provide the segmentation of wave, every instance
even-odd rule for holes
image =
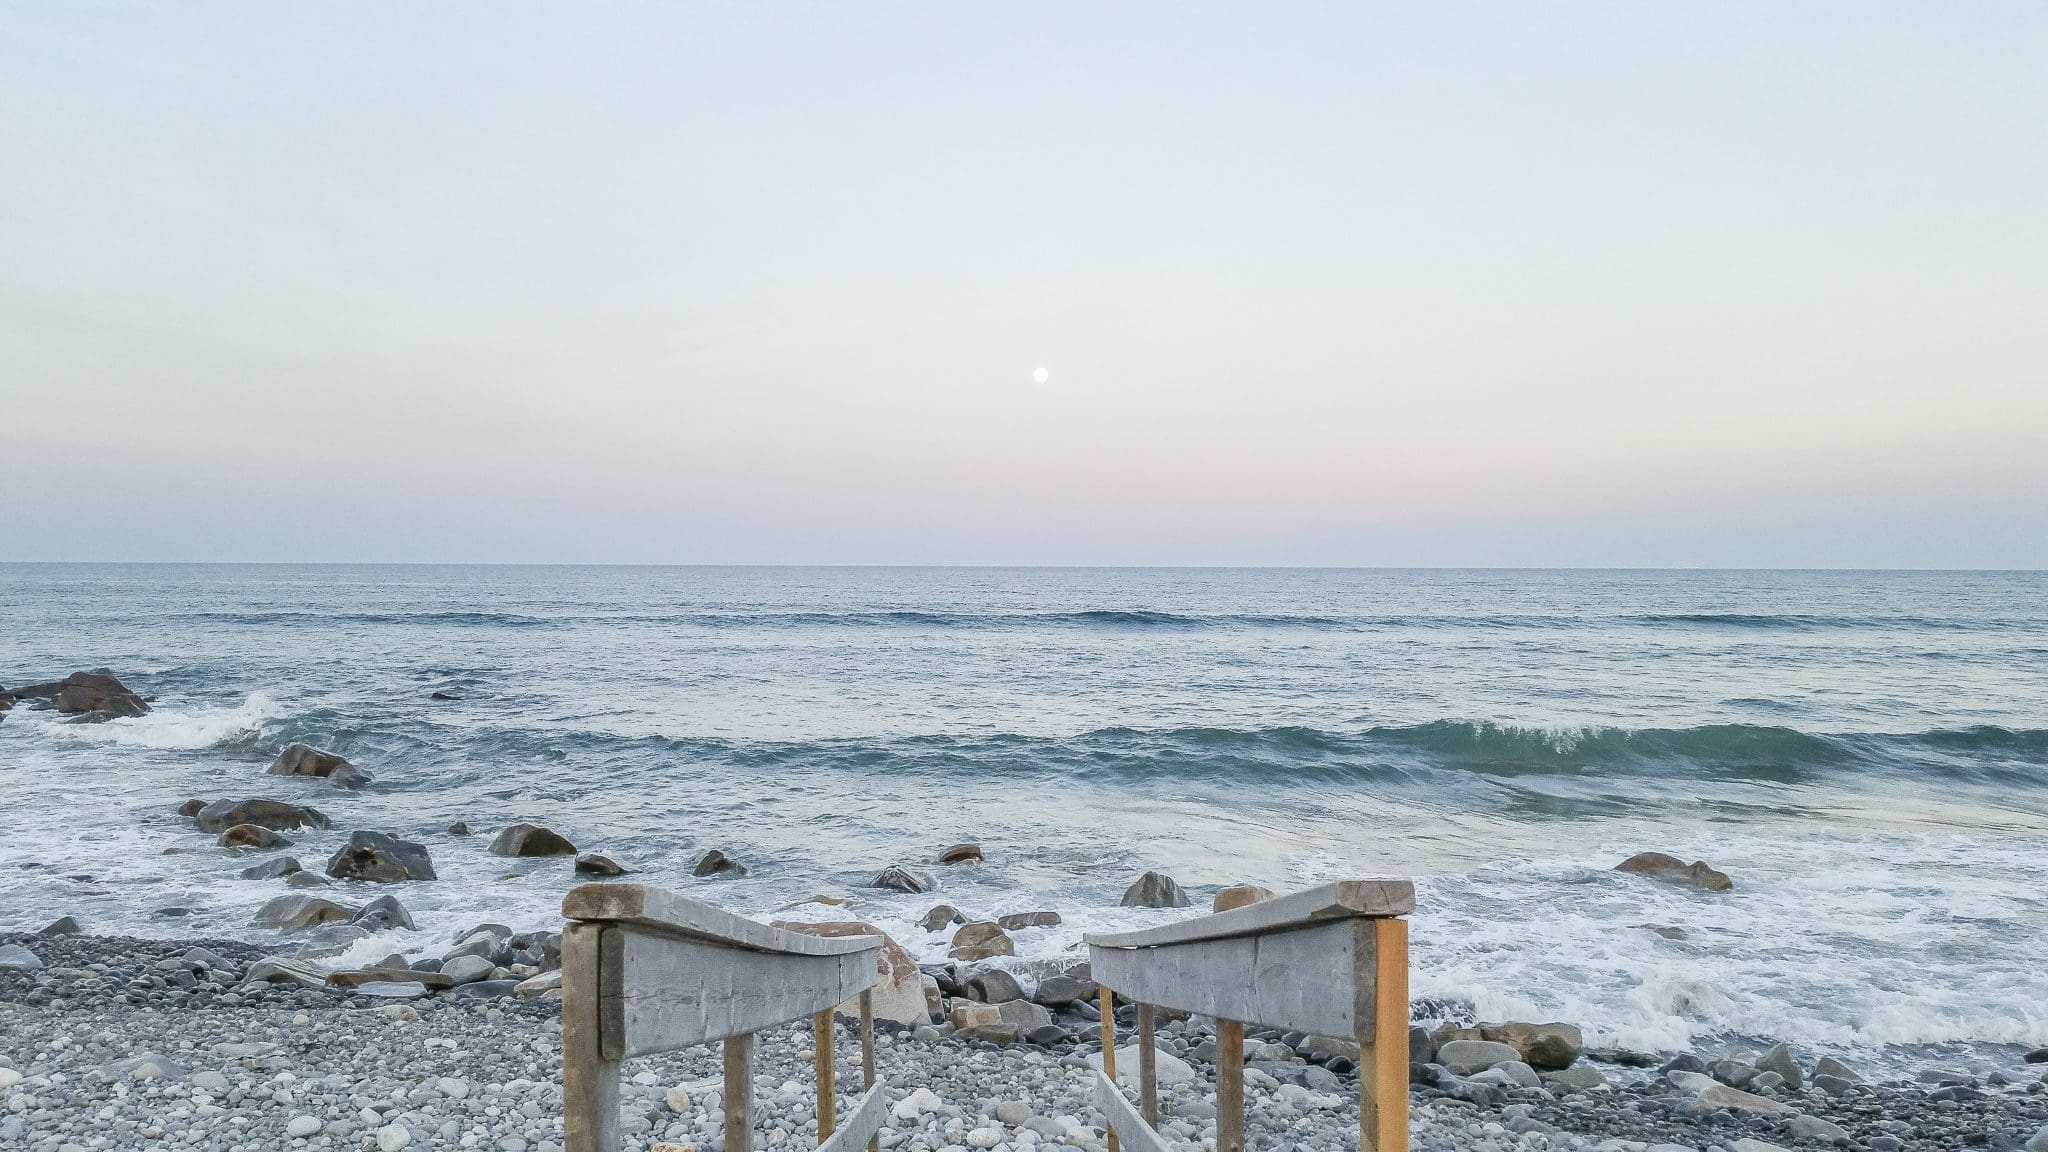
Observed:
[[[25,711],[20,715],[44,733],[76,741],[162,751],[180,751],[250,747],[260,741],[266,729],[287,717],[286,708],[267,694],[255,691],[234,707],[204,707],[183,711],[160,708],[138,717],[98,721],[80,721],[51,712]]]
[[[1624,627],[1746,631],[1815,631],[1869,629],[1945,631],[2048,630],[2048,620],[1947,618],[1915,616],[1724,613],[1643,613],[1612,615],[1542,614],[1407,614],[1195,613],[1137,608],[1104,608],[1045,612],[966,612],[918,609],[845,611],[595,613],[568,611],[545,615],[482,611],[363,612],[262,611],[208,611],[183,614],[185,619],[251,626],[281,624],[376,625],[496,628],[549,628],[618,625],[651,625],[718,629],[789,628],[1097,629],[1386,631],[1393,630],[1597,630]]]

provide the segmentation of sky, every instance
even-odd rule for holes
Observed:
[[[2048,567],[2048,7],[2039,3],[793,4],[0,4],[0,560]]]

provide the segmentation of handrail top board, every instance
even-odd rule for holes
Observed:
[[[1414,886],[1410,880],[1385,879],[1381,880],[1345,880],[1247,905],[1227,911],[1135,931],[1085,934],[1084,942],[1094,948],[1143,948],[1277,932],[1344,918],[1382,918],[1409,915],[1415,910]]]
[[[658,934],[686,937],[749,951],[816,956],[836,956],[878,949],[883,938],[869,935],[822,937],[776,928],[652,885],[606,882],[579,885],[565,895],[562,906],[564,916],[570,920],[620,923]]]

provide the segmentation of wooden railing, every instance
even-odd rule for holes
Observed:
[[[1360,1152],[1405,1152],[1408,1147],[1408,943],[1406,915],[1415,909],[1412,882],[1391,880],[1344,881],[1203,917],[1138,931],[1087,935],[1092,973],[1101,990],[1103,1068],[1096,1085],[1098,1105],[1109,1122],[1109,1150],[1118,1152],[1120,1136],[1140,1152],[1172,1152],[1155,1129],[1158,1119],[1154,1006],[1214,1017],[1217,1022],[1217,1152],[1244,1152],[1244,1032],[1247,1024],[1357,1040],[1359,1048]],[[1114,992],[1138,1003],[1139,1105],[1135,1109],[1116,1084]]]
[[[620,1066],[625,1059],[722,1039],[724,1133],[727,1152],[752,1152],[752,1066],[756,1031],[810,1016],[814,1020],[817,1078],[818,1152],[851,1152],[872,1141],[888,1110],[875,1074],[871,988],[878,980],[879,936],[819,937],[773,928],[663,890],[638,884],[596,883],[573,888],[565,897],[562,957],[564,1110],[567,1152],[618,1152]],[[855,1102],[843,1126],[835,1118],[835,1007],[858,996],[865,1095]]]

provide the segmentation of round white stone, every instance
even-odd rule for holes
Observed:
[[[319,1132],[323,1126],[322,1121],[314,1116],[302,1115],[294,1116],[286,1126],[286,1134],[292,1138],[301,1138],[310,1136]]]

